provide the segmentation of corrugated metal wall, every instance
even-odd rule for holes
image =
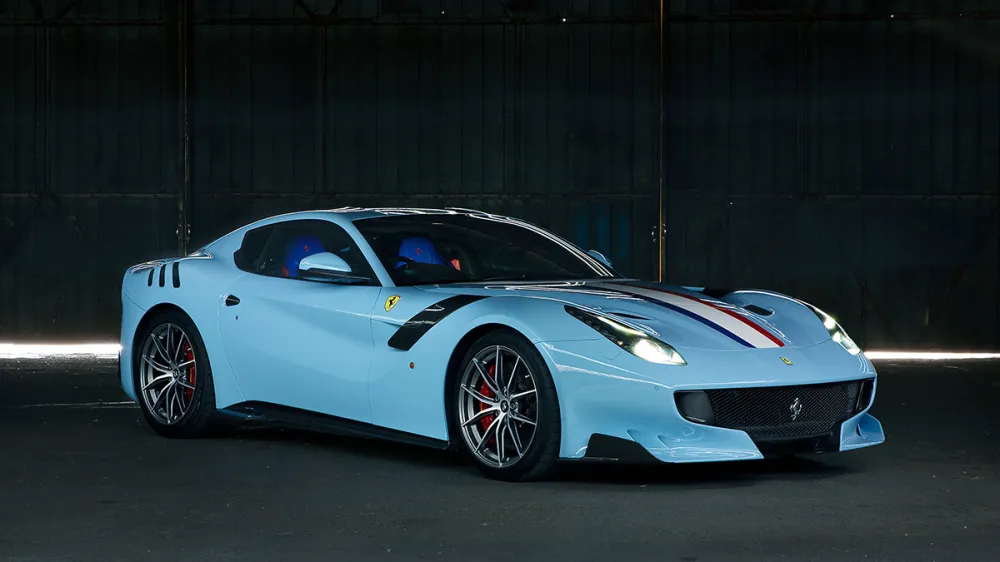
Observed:
[[[581,244],[603,250],[625,273],[655,276],[657,243],[651,235],[658,218],[657,4],[651,0],[575,2],[370,0],[201,2],[90,0],[77,4],[41,2],[48,25],[40,25],[32,1],[5,3],[0,12],[0,82],[15,84],[0,94],[0,335],[115,335],[118,328],[120,273],[131,263],[175,252],[177,227],[190,220],[190,249],[254,218],[291,210],[352,205],[464,206],[514,214],[545,225]],[[186,9],[192,25],[177,25]]]
[[[84,335],[98,329],[104,339],[116,333],[120,311],[120,280],[127,263],[176,251],[177,182],[176,167],[175,69],[168,29],[158,26],[40,25],[31,2],[0,2],[0,157],[0,339],[36,335]],[[102,9],[105,17],[161,18],[159,3],[144,2],[141,10],[125,1],[101,8],[93,2],[82,2],[72,16],[85,21]],[[44,17],[56,18],[63,3],[44,2]]]
[[[997,348],[998,342],[998,207],[1000,147],[1000,2],[861,2],[732,2],[671,1],[668,29],[666,146],[667,277],[687,284],[773,288],[806,299],[828,310],[869,347]]]
[[[17,1],[0,2],[0,308],[0,335],[115,334],[120,273],[129,263],[176,252],[178,226],[189,220],[191,248],[251,219],[287,210],[346,205],[405,205],[478,207],[527,217],[609,255],[629,274],[655,276],[657,253],[652,231],[658,215],[658,1],[324,0],[188,1],[82,0],[76,3]],[[665,1],[664,95],[665,277],[686,284],[771,287],[815,302],[835,314],[868,347],[1000,347],[998,190],[1000,186],[1000,0],[803,0]]]
[[[302,19],[271,21],[296,15],[291,3],[249,3],[196,12],[196,20],[252,17],[263,23],[196,26],[194,40],[194,66],[193,229],[196,237],[211,239],[225,229],[278,210],[349,205],[402,205],[471,207],[518,215],[541,223],[585,245],[599,247],[626,271],[655,276],[656,245],[650,233],[657,222],[656,6],[651,2],[580,2],[573,12],[550,1],[544,13],[511,6],[532,23],[509,26],[503,2],[483,0],[452,2],[344,2],[339,14],[359,21],[350,25],[312,26]],[[364,21],[380,16],[377,25]]]

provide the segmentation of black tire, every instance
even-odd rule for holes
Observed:
[[[197,328],[189,317],[178,309],[168,309],[157,313],[150,320],[142,333],[137,335],[133,356],[133,378],[137,400],[146,422],[160,435],[172,438],[194,438],[204,436],[211,428],[211,423],[216,414],[214,385],[211,368],[204,343]],[[172,326],[180,329],[190,342],[190,349],[195,360],[196,374],[187,410],[171,423],[165,423],[159,419],[161,415],[153,413],[147,401],[142,382],[144,362],[142,358],[151,334],[167,326]]]
[[[489,477],[498,480],[519,482],[540,480],[550,477],[556,470],[561,438],[561,427],[560,410],[556,390],[550,373],[538,350],[525,338],[515,332],[507,330],[498,330],[486,334],[473,343],[450,378],[451,383],[448,395],[452,441],[473,460],[479,470]],[[465,405],[462,400],[464,393],[461,389],[465,371],[475,367],[470,363],[478,355],[498,346],[516,352],[529,368],[534,382],[536,401],[533,408],[536,423],[533,437],[520,459],[508,466],[491,466],[478,457],[465,430],[461,428],[460,411]]]

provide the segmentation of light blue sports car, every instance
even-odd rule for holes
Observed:
[[[878,444],[884,441],[882,426],[869,412],[876,390],[876,370],[836,321],[819,309],[794,298],[763,290],[712,290],[647,282],[621,277],[598,251],[586,252],[554,234],[518,219],[466,209],[343,209],[284,214],[247,225],[182,258],[151,261],[127,269],[122,282],[121,384],[157,433],[174,437],[195,437],[221,415],[465,451],[486,475],[510,481],[545,478],[561,460],[700,462],[758,459],[767,455],[845,451]]]

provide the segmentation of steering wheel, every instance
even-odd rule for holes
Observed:
[[[393,269],[397,271],[401,271],[403,274],[412,276],[415,273],[411,270],[411,266],[418,263],[414,260],[410,258],[402,256],[396,256],[396,264]],[[401,264],[398,262],[404,262]]]

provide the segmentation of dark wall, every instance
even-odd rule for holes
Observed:
[[[752,2],[672,2],[667,71],[667,276],[685,283],[773,288],[813,302],[838,317],[851,333],[871,347],[995,348],[998,344],[998,208],[1000,149],[1000,2],[756,2],[757,6],[796,5],[820,10],[739,10]]]
[[[659,3],[651,0],[533,1],[288,0],[215,2],[84,0],[75,5],[43,1],[44,26],[30,1],[0,3],[0,184],[0,337],[115,336],[121,272],[130,264],[192,248],[252,219],[290,210],[357,205],[459,206],[524,216],[606,254],[627,274],[656,277],[658,254],[654,233],[659,211],[660,58]],[[839,317],[852,334],[869,347],[998,347],[998,220],[1000,1],[666,1],[663,53],[665,277],[683,284],[774,288],[814,302]]]
[[[381,2],[345,2],[339,10],[343,17],[361,20],[347,25],[203,25],[195,27],[193,41],[193,178],[192,237],[209,240],[234,225],[275,212],[302,208],[356,205],[476,208],[520,216],[547,226],[585,246],[601,248],[626,272],[655,276],[656,246],[650,233],[657,222],[656,11],[652,2],[605,2],[575,13],[565,25],[551,2],[548,11],[517,10],[513,15],[526,23],[512,26],[502,3],[486,0],[478,2]],[[302,16],[292,3],[281,3],[286,13],[256,13],[256,17]],[[233,17],[227,9],[198,11],[196,19]],[[368,22],[378,15],[383,23]]]
[[[72,334],[107,340],[117,333],[120,311],[119,287],[124,269],[131,262],[176,252],[177,190],[176,60],[174,56],[174,29],[160,25],[40,25],[31,3],[0,0],[0,315],[0,339],[40,336],[59,338]],[[144,2],[140,12],[130,12],[131,2],[105,6],[86,1],[66,16],[83,23],[101,13],[110,20],[118,17],[158,19],[164,16],[158,3]],[[55,17],[64,2],[42,2],[46,17]]]
[[[41,2],[48,25],[41,24],[31,2],[0,2],[0,84],[14,84],[0,89],[0,332],[5,337],[114,337],[118,330],[120,276],[128,265],[180,251],[177,235],[190,228],[189,250],[253,219],[291,210],[353,206],[469,207],[521,216],[607,254],[624,273],[655,277],[658,245],[652,236],[658,214],[657,10],[654,2],[545,3],[482,1],[201,2],[91,0],[70,8],[57,20],[64,2]]]

